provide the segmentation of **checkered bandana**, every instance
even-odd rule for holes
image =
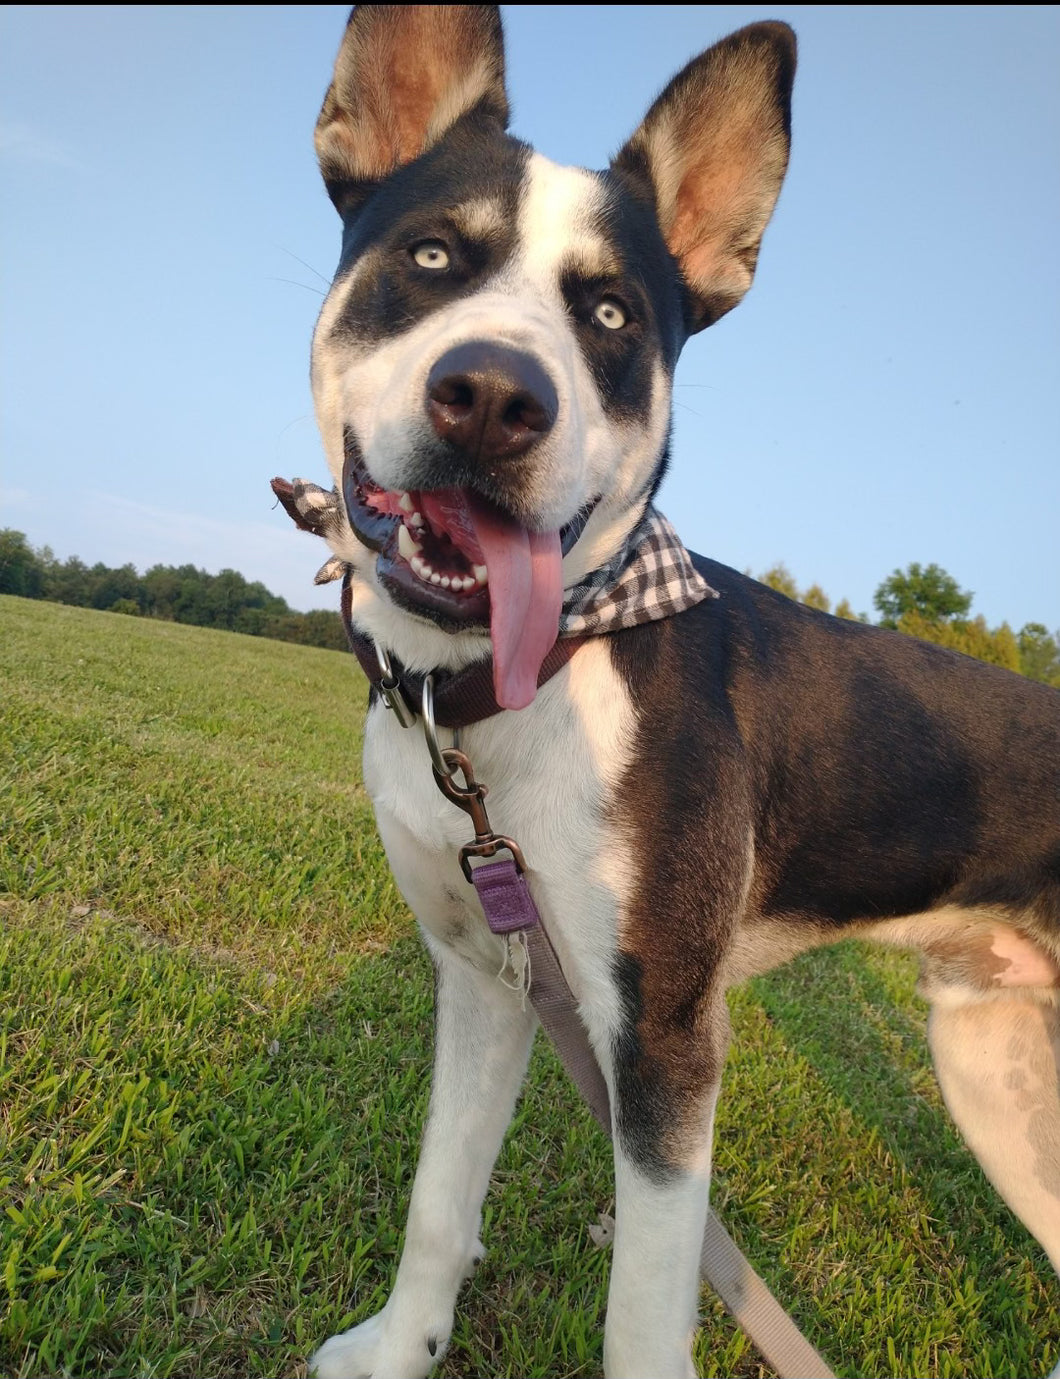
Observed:
[[[610,632],[671,616],[718,595],[695,570],[690,555],[666,518],[650,504],[622,547],[608,563],[591,572],[581,583],[565,593],[559,628],[560,636],[581,636]],[[341,548],[347,535],[354,541],[339,494],[297,478],[289,485],[274,481],[275,494],[298,525],[323,537]],[[322,565],[313,582],[323,584],[342,577],[349,565],[337,554]]]
[[[672,616],[706,599],[719,597],[693,567],[691,557],[667,519],[650,504],[624,545],[611,561],[590,573],[583,582],[566,592],[560,620],[560,635],[574,636],[609,632]]]

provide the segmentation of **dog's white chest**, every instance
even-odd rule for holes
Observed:
[[[503,713],[463,731],[462,746],[474,765],[476,778],[488,786],[486,805],[493,830],[516,840],[525,855],[531,892],[577,994],[587,984],[610,986],[609,973],[631,877],[628,840],[619,838],[609,810],[612,792],[627,763],[634,731],[634,712],[624,685],[613,669],[605,643],[587,642],[562,672],[544,686],[531,708],[518,713]],[[457,947],[480,966],[498,969],[503,959],[502,942],[489,933],[476,894],[459,867],[458,850],[474,836],[471,821],[437,788],[420,724],[403,730],[380,703],[370,713],[365,746],[365,782],[374,803],[382,840],[399,887],[421,924],[434,939]]]

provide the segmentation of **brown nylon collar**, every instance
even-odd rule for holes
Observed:
[[[434,673],[434,715],[437,725],[451,729],[467,727],[502,711],[494,695],[492,658],[488,657],[460,671]],[[353,625],[351,614],[352,594],[348,573],[343,582],[341,602],[342,619],[350,647],[374,689],[380,690],[382,676],[373,642]],[[578,636],[558,639],[542,663],[536,680],[539,688],[565,665],[587,638]],[[413,712],[419,712],[425,676],[405,670],[392,655],[391,663],[405,700]]]

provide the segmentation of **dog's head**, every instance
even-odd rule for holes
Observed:
[[[747,289],[787,163],[794,37],[783,23],[762,23],[740,30],[691,62],[658,97],[642,124],[604,173],[558,166],[506,133],[503,42],[496,6],[365,6],[350,18],[316,131],[321,170],[344,227],[341,263],[317,324],[313,352],[313,389],[325,447],[354,531],[354,619],[412,666],[453,665],[481,656],[492,640],[499,702],[517,708],[533,699],[537,668],[555,639],[563,592],[619,549],[661,479],[666,457],[673,368],[685,339],[735,306]]]

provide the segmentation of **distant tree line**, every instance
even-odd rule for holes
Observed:
[[[1006,621],[991,630],[982,616],[970,617],[973,594],[960,588],[956,580],[937,564],[922,566],[914,561],[905,571],[897,569],[878,586],[873,599],[880,625],[966,654],[1060,688],[1060,631],[1051,634],[1043,623],[1029,622],[1016,634]],[[779,564],[757,576],[761,582],[799,602],[843,618],[869,622],[868,613],[856,614],[845,598],[832,610],[827,594],[816,583],[801,592],[786,566]]]
[[[99,563],[89,566],[75,556],[60,562],[48,547],[33,549],[22,532],[0,528],[0,593],[245,633],[342,651],[347,644],[338,613],[328,611],[296,612],[259,582],[250,582],[232,569],[213,575],[193,566],[154,566],[140,576],[132,564],[114,568]],[[960,588],[956,580],[938,565],[910,564],[906,571],[896,570],[878,586],[874,598],[879,624],[1004,667],[1060,688],[1060,631],[1051,634],[1042,623],[1028,622],[1016,634],[1007,623],[989,629],[983,616],[970,617],[973,594]],[[855,613],[846,598],[833,607],[823,589],[815,583],[802,591],[784,564],[776,564],[757,579],[794,600],[842,618],[870,622],[868,613]]]
[[[214,576],[194,566],[154,566],[141,575],[131,563],[115,568],[99,563],[89,566],[75,555],[61,562],[48,547],[33,549],[22,532],[4,528],[0,532],[0,593],[238,632],[333,649],[346,649],[347,643],[338,612],[319,610],[303,613],[291,609],[283,598],[271,593],[260,581],[248,582],[240,573],[227,569]]]

